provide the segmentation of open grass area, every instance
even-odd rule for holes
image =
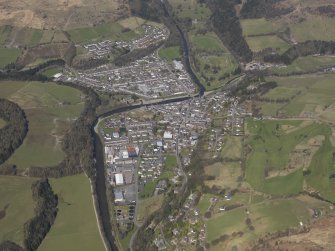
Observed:
[[[57,179],[53,179],[50,181],[54,191],[58,196],[59,204],[58,206],[59,210],[54,224],[39,248],[38,251],[79,250],[86,251],[97,250],[105,250],[102,240],[99,233],[97,222],[92,201],[92,198],[89,179],[83,174],[74,176]]]
[[[0,118],[0,130],[2,128],[7,124],[5,120],[4,122],[4,120]]]
[[[193,30],[189,34],[189,38],[191,46],[191,51],[194,60],[193,65],[195,72],[200,80],[204,85],[207,90],[212,90],[219,87],[224,85],[228,80],[231,76],[232,72],[237,68],[237,64],[234,58],[225,47],[221,41],[214,32],[210,32],[202,34],[197,31],[202,28],[200,24],[199,26],[195,26]]]
[[[240,163],[238,162],[227,162],[223,163],[217,162],[217,163],[205,167],[205,173],[206,175],[214,177],[214,179],[208,180],[205,181],[205,185],[209,187],[213,187],[213,186],[232,189],[237,188],[239,183],[238,180],[242,173],[241,172]]]
[[[140,19],[127,19],[122,21],[111,23],[106,23],[98,25],[94,27],[89,27],[79,28],[68,30],[71,40],[76,43],[80,43],[95,40],[111,39],[116,40],[129,40],[134,39],[140,35],[141,31],[140,27],[144,22]]]
[[[242,148],[242,144],[243,140],[242,137],[227,135],[224,138],[224,143],[223,147],[221,151],[221,155],[223,158],[232,159],[239,159],[241,158]]]
[[[164,199],[164,195],[162,194],[160,195],[159,195],[151,197],[144,199],[139,200],[139,207],[137,215],[137,221],[142,222],[153,213],[159,209],[162,205]]]
[[[183,18],[188,18],[200,20],[204,20],[209,18],[211,14],[211,12],[209,8],[203,2],[203,4],[197,1],[191,0],[179,1],[181,0],[168,0],[168,1],[171,5],[173,8],[174,12],[178,17]]]
[[[161,59],[172,60],[176,60],[181,58],[180,49],[180,47],[179,46],[175,46],[173,47],[169,47],[160,49],[159,52],[159,56]]]
[[[289,25],[291,29],[294,38],[299,42],[301,42],[309,40],[316,40],[333,41],[335,40],[335,36],[334,32],[330,32],[333,28],[335,24],[335,18],[331,18],[316,16],[310,16],[307,18],[308,19],[301,22],[292,24]]]
[[[273,24],[274,23],[263,18],[259,18],[261,19],[245,19],[241,20],[241,25],[243,33],[244,36],[257,35],[273,33],[275,33],[277,30],[276,26]]]
[[[299,143],[310,138],[320,135],[328,136],[330,130],[326,125],[322,124],[313,123],[288,133],[283,131],[283,125],[289,125],[298,126],[300,121],[258,121],[248,120],[248,130],[250,134],[248,142],[252,149],[247,159],[246,179],[256,190],[271,194],[278,194],[283,195],[296,194],[302,191],[304,178],[302,173],[302,169],[292,169],[288,166],[290,154]],[[270,175],[274,173],[276,175]]]
[[[56,74],[62,72],[62,69],[59,67],[51,67],[53,68],[49,68],[41,72],[41,74],[47,77],[52,77]]]
[[[297,59],[291,64],[286,67],[275,67],[271,69],[271,72],[280,74],[297,73],[306,72],[321,69],[326,67],[330,67],[335,65],[335,57],[333,56],[307,56],[305,57],[300,57]]]
[[[19,57],[22,52],[22,50],[21,49],[13,48],[0,48],[0,69],[11,63],[15,63],[17,58]]]
[[[270,81],[276,81],[279,86],[271,90],[264,96],[272,99],[289,98],[290,102],[283,104],[274,104],[265,103],[261,104],[262,113],[266,115],[274,115],[277,113],[287,116],[300,116],[319,117],[326,119],[324,120],[333,122],[335,119],[332,115],[332,107],[335,102],[335,92],[334,85],[335,75],[333,74],[321,75],[323,76],[313,75],[285,77],[278,77],[266,78]]]
[[[312,186],[315,190],[319,191],[321,196],[326,199],[330,201],[335,202],[335,185],[334,178],[331,178],[334,173],[335,161],[334,163],[333,154],[335,151],[335,147],[331,145],[329,139],[327,138],[323,145],[319,149],[313,157],[309,170],[311,171],[311,174],[307,176],[306,180],[307,180],[308,185]]]
[[[7,161],[5,164],[16,164],[19,169],[24,169],[33,166],[52,166],[58,164],[63,160],[64,156],[61,145],[63,136],[69,128],[71,124],[80,114],[83,108],[83,102],[81,99],[81,92],[76,89],[70,87],[57,85],[53,83],[27,82],[1,82],[0,85],[1,92],[0,97],[6,98],[14,102],[18,103],[25,112],[29,123],[29,131],[23,143]]]
[[[246,37],[246,40],[250,48],[253,52],[258,52],[263,50],[267,48],[271,48],[273,49],[280,54],[284,52],[291,47],[290,46],[290,45],[286,43],[286,42],[279,38],[275,35],[266,35],[266,36]]]
[[[233,247],[238,248],[237,250],[245,250],[250,248],[250,242],[254,241],[270,233],[274,233],[278,231],[283,231],[289,229],[301,229],[300,221],[305,226],[310,224],[312,218],[310,212],[310,208],[322,208],[322,210],[329,210],[329,204],[307,197],[301,196],[296,198],[269,200],[265,200],[257,202],[245,203],[246,207],[239,208],[223,212],[216,212],[207,223],[208,231],[207,239],[211,245],[209,250],[213,251],[226,250],[232,250]],[[230,241],[220,242],[214,246],[210,241],[217,239],[223,235],[227,235]],[[246,218],[249,218],[251,225],[255,228],[252,230],[249,229],[246,223]],[[244,235],[233,235],[234,231],[235,233],[242,232]]]
[[[9,240],[21,245],[23,244],[24,234],[24,223],[34,216],[34,202],[32,196],[31,186],[35,179],[31,178],[16,177],[4,176],[0,176],[0,221],[0,242],[5,240]]]

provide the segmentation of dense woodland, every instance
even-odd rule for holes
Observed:
[[[275,8],[274,5],[283,0],[247,0],[243,5],[242,10],[241,8],[240,14],[242,18],[261,18],[263,17],[268,18],[272,18],[283,15],[287,14],[293,11],[293,8]]]
[[[0,117],[7,122],[6,126],[0,130],[0,164],[4,163],[11,155],[22,143],[28,131],[28,122],[25,115],[24,111],[16,104],[12,102],[5,99],[0,99]]]
[[[333,41],[327,42],[329,41],[317,41],[313,40],[315,41],[308,41],[294,45],[281,55],[275,54],[271,54],[264,56],[264,61],[268,62],[277,63],[283,63],[288,65],[292,63],[293,61],[299,57],[318,54],[316,55],[334,55],[335,53],[335,42]]]
[[[24,224],[24,246],[25,250],[32,251],[37,249],[46,235],[49,231],[55,220],[57,213],[58,198],[53,192],[48,180],[47,179],[43,179],[36,182],[32,185],[32,190],[33,198],[36,204],[35,209],[35,216]]]
[[[24,251],[24,249],[15,243],[14,243],[10,241],[4,241],[0,243],[0,251]]]
[[[248,62],[252,60],[252,52],[243,36],[242,31],[240,24],[239,19],[236,14],[235,7],[236,1],[224,0],[208,0],[208,4],[213,14],[211,20],[214,30],[218,36],[228,48],[232,54],[242,62]]]

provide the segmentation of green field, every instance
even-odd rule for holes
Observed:
[[[62,72],[62,69],[58,67],[51,67],[53,68],[49,68],[41,72],[41,74],[47,77],[52,77],[56,74]]]
[[[283,175],[266,178],[265,173],[266,168],[270,172],[283,172],[284,168],[286,168],[289,161],[289,154],[294,150],[295,146],[307,139],[320,135],[329,136],[329,129],[326,125],[314,123],[303,127],[289,133],[287,133],[283,130],[283,126],[297,126],[302,122],[296,121],[258,121],[248,120],[248,130],[250,133],[250,137],[248,143],[251,146],[252,150],[247,159],[246,178],[247,182],[253,186],[256,190],[271,194],[285,195],[296,194],[302,191],[304,177],[303,177],[301,168],[293,171],[294,172],[286,173],[284,171]]]
[[[290,45],[286,43],[286,42],[274,35],[267,35],[267,36],[247,37],[246,36],[246,40],[250,48],[253,52],[258,52],[263,50],[267,48],[271,48],[273,49],[280,54],[284,52],[291,47],[290,46]]]
[[[15,63],[17,58],[21,55],[22,51],[21,49],[11,48],[0,48],[0,69],[11,63]]]
[[[168,0],[168,1],[173,8],[174,12],[178,17],[183,18],[188,18],[200,20],[205,20],[209,18],[211,14],[211,13],[210,9],[205,5],[207,4],[202,4],[197,1],[191,0],[186,0],[182,1],[178,0]]]
[[[307,114],[310,116],[317,116],[321,115],[322,118],[328,121],[334,121],[334,117],[330,106],[335,103],[335,92],[334,85],[335,75],[333,74],[321,75],[323,76],[313,75],[282,77],[277,77],[267,78],[268,81],[274,81],[278,83],[278,87],[274,88],[264,95],[264,97],[272,99],[289,98],[289,102],[284,104],[266,103],[261,104],[262,113],[265,115],[274,115],[278,112],[286,116],[295,116]]]
[[[275,33],[277,30],[273,22],[267,20],[263,18],[259,19],[247,19],[241,20],[241,25],[243,33],[244,36],[257,35],[273,33]]]
[[[311,71],[321,69],[326,67],[330,67],[335,65],[335,57],[331,56],[307,56],[305,57],[300,57],[297,59],[291,64],[286,67],[277,67],[271,68],[271,72],[279,74],[298,73]]]
[[[161,59],[172,60],[180,59],[181,58],[180,51],[180,47],[178,46],[174,46],[176,47],[171,47],[163,48],[159,50],[159,56]]]
[[[225,84],[231,76],[231,73],[237,68],[237,64],[234,58],[224,46],[220,39],[216,35],[214,32],[209,32],[205,34],[198,34],[198,29],[202,28],[196,27],[191,31],[189,35],[189,39],[191,44],[191,51],[194,60],[193,65],[195,72],[200,80],[204,85],[207,90],[212,90],[221,86]]]
[[[297,23],[294,23],[289,25],[291,29],[294,38],[299,42],[307,41],[308,40],[316,40],[333,41],[335,40],[335,36],[334,32],[329,32],[334,29],[333,28],[335,24],[335,18],[330,18],[315,16],[310,16],[305,20],[301,22]]]
[[[63,160],[64,156],[61,145],[62,138],[71,125],[72,121],[78,117],[83,108],[83,102],[81,99],[81,92],[76,89],[70,87],[57,85],[52,83],[28,82],[1,82],[0,85],[1,92],[0,97],[8,99],[19,104],[21,108],[25,111],[29,124],[29,131],[23,143],[15,152],[5,164],[16,164],[19,169],[24,169],[33,166],[52,166],[59,163]]]
[[[54,224],[44,240],[38,250],[41,251],[45,250],[49,251],[68,250],[80,250],[84,251],[99,250],[105,250],[102,240],[99,233],[98,227],[93,205],[89,179],[83,174],[79,175],[62,178],[49,180],[54,191],[58,196],[59,204],[58,206],[59,210]]]
[[[334,170],[335,164],[333,158],[333,154],[335,151],[335,147],[331,145],[328,137],[322,146],[314,156],[311,163],[309,170],[311,170],[311,175],[307,176],[306,180],[308,184],[318,191],[319,191],[321,196],[326,199],[330,201],[335,202],[335,191],[334,180],[329,177],[334,174]]]
[[[16,177],[4,176],[0,176],[0,198],[0,242],[5,240],[9,240],[21,245],[23,244],[24,234],[23,230],[24,223],[34,216],[34,203],[32,197],[31,185],[35,179],[29,178]],[[5,215],[3,216],[4,211]]]
[[[4,122],[4,120],[0,118],[0,130],[2,128],[7,124],[5,120]]]
[[[113,39],[114,40],[131,40],[137,37],[138,35],[135,31],[129,30],[131,31],[124,31],[124,27],[121,25],[117,23],[108,23],[104,24],[101,24],[94,27],[89,27],[73,29],[68,31],[69,34],[72,41],[76,43],[80,43],[89,41],[94,40]]]

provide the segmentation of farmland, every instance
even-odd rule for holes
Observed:
[[[318,70],[320,69],[320,70],[327,67],[333,67],[335,64],[335,57],[333,56],[307,56],[305,57],[300,57],[297,59],[291,64],[286,67],[275,67],[271,68],[271,72],[273,73],[280,74],[301,73]]]
[[[60,250],[101,250],[105,250],[99,232],[93,205],[89,179],[83,174],[80,175],[73,176],[57,179],[52,179],[51,184],[54,191],[58,196],[59,206],[58,205],[59,210],[54,224],[39,248],[38,251],[49,250],[47,251]]]
[[[5,164],[16,164],[19,169],[24,169],[33,166],[52,166],[57,164],[63,160],[64,156],[61,145],[62,138],[68,129],[74,119],[78,117],[83,107],[83,102],[81,98],[81,93],[77,90],[69,87],[56,85],[50,83],[28,82],[1,82],[0,85],[1,90],[0,97],[8,99],[19,104],[25,112],[29,122],[29,130],[26,138],[23,143],[15,152]]]
[[[32,196],[31,186],[35,179],[30,178],[14,177],[4,176],[0,176],[0,184],[1,188],[0,193],[1,200],[0,201],[0,242],[4,240],[9,240],[21,245],[23,244],[24,233],[23,232],[23,227],[24,223],[34,216],[34,204]]]
[[[0,69],[11,63],[15,63],[16,60],[20,55],[22,51],[20,49],[12,48],[0,48]]]
[[[333,104],[335,104],[333,82],[335,78],[335,74],[327,74],[322,76],[314,75],[309,75],[285,77],[278,77],[266,78],[270,81],[275,81],[278,83],[278,87],[269,91],[264,97],[275,100],[285,98],[289,98],[289,102],[285,103],[272,102],[270,103],[260,103],[259,105],[263,114],[273,116],[277,114],[281,114],[281,116],[291,117],[298,116],[306,116],[314,118],[320,118],[327,121],[333,121],[331,114],[333,110]]]
[[[253,52],[258,52],[270,47],[280,54],[284,52],[290,47],[287,43],[276,36],[274,35],[268,35],[266,36],[247,37],[246,40],[250,48]]]

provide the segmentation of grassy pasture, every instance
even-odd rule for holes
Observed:
[[[281,74],[305,72],[321,69],[325,67],[334,66],[335,64],[335,57],[331,56],[307,56],[305,57],[301,57],[295,60],[292,64],[287,66],[288,67],[275,67],[271,69],[271,72]]]
[[[169,4],[170,3],[178,17],[183,18],[188,18],[200,20],[205,20],[209,18],[211,14],[211,12],[209,8],[204,4],[199,3],[198,1],[190,0],[181,1],[179,0],[168,0]]]
[[[151,197],[144,199],[139,200],[139,207],[137,216],[137,220],[141,222],[142,222],[153,213],[159,209],[162,205],[164,197],[164,195],[162,194],[160,195],[159,195]]]
[[[303,76],[281,77],[276,77],[268,78],[269,81],[276,81],[279,86],[271,90],[263,97],[274,98],[291,98],[290,102],[285,104],[261,104],[263,114],[268,115],[273,115],[279,112],[287,116],[296,116],[309,114],[309,116],[320,116],[321,118],[325,114],[330,122],[335,120],[328,114],[330,108],[335,102],[335,93],[334,84],[335,74],[328,74],[320,76],[314,75]],[[272,105],[272,108],[267,106]]]
[[[222,158],[237,159],[241,158],[242,146],[242,138],[240,137],[233,136],[227,135],[224,139],[224,144],[221,153]]]
[[[124,27],[118,23],[104,23],[106,24],[101,24],[94,27],[88,27],[73,29],[68,31],[72,41],[76,43],[80,43],[85,42],[92,40],[112,39],[115,40],[130,40],[136,38],[138,35],[132,30],[128,31],[124,31]]]
[[[300,222],[307,226],[311,221],[310,208],[323,208],[323,210],[329,210],[329,204],[308,197],[300,196],[298,198],[290,199],[284,199],[268,200],[249,203],[245,203],[245,207],[235,209],[228,211],[215,213],[207,222],[208,232],[207,239],[210,243],[213,240],[218,238],[224,234],[230,235],[231,240],[224,242],[212,246],[208,249],[212,251],[227,250],[232,250],[232,247],[236,246],[240,250],[246,250],[250,242],[255,240],[267,234],[288,229],[300,229]],[[252,231],[247,227],[246,222],[247,217],[249,217],[254,230]],[[232,232],[239,232],[239,231],[243,232],[243,236],[232,236]],[[249,214],[245,213],[248,208]]]
[[[208,166],[205,167],[205,174],[210,176],[214,176],[216,178],[213,180],[206,180],[204,184],[210,187],[211,187],[215,186],[224,188],[228,188],[232,189],[237,187],[238,185],[238,179],[241,175],[241,170],[239,162],[231,162],[221,163],[219,162],[212,165]]]
[[[263,18],[259,18],[261,19],[245,19],[241,20],[241,25],[243,33],[244,36],[257,35],[273,33],[275,33],[277,30],[276,26],[273,24],[274,23]]]
[[[6,125],[6,121],[4,121],[4,120],[0,118],[0,129],[4,127]]]
[[[63,250],[81,250],[86,251],[97,250],[103,250],[105,249],[99,233],[98,227],[93,205],[89,179],[83,174],[79,175],[56,179],[52,179],[51,184],[54,192],[58,194],[59,204],[59,210],[54,224],[44,240],[38,250],[41,251],[46,250],[50,251]]]
[[[300,23],[296,23],[292,24],[289,25],[291,29],[294,38],[299,42],[301,42],[309,40],[320,40],[331,41],[335,40],[335,33],[331,31],[335,28],[333,28],[335,24],[335,18],[331,18],[316,16],[309,16],[307,19]]]
[[[23,244],[24,234],[23,230],[24,223],[34,216],[34,202],[32,196],[31,186],[35,179],[29,178],[16,177],[4,176],[0,176],[0,198],[1,196],[0,205],[0,242],[5,240],[9,240],[21,245]]]
[[[246,180],[257,190],[271,194],[296,194],[302,190],[303,180],[302,170],[300,169],[291,172],[286,175],[267,178],[265,176],[266,168],[269,172],[274,171],[280,171],[285,169],[289,160],[289,154],[293,151],[294,147],[304,140],[319,135],[328,135],[328,127],[324,125],[314,123],[297,130],[290,133],[283,132],[281,128],[283,124],[300,123],[296,121],[256,121],[248,120],[248,129],[250,133],[249,143],[252,149],[250,154],[247,159]]]
[[[161,59],[165,59],[170,61],[172,60],[179,59],[181,58],[180,51],[180,47],[178,46],[173,47],[163,48],[159,50],[159,56]]]
[[[29,122],[29,131],[23,143],[15,152],[6,163],[9,164],[16,164],[20,170],[32,166],[50,166],[55,165],[63,160],[64,154],[61,148],[62,137],[68,129],[73,120],[79,116],[84,104],[81,99],[81,92],[70,87],[60,86],[50,83],[28,82],[1,82],[0,85],[1,90],[0,97],[6,98],[14,102],[18,103],[25,112]]]
[[[246,40],[250,48],[253,52],[258,52],[270,47],[271,48],[273,48],[277,52],[281,54],[291,47],[290,46],[290,45],[276,36],[277,35],[265,35],[267,36],[247,37],[246,36]]]
[[[15,63],[17,58],[19,57],[22,52],[22,50],[21,49],[13,48],[0,48],[0,69],[11,63]]]
[[[47,77],[51,77],[58,73],[62,72],[62,69],[59,67],[51,67],[53,68],[49,68],[41,72],[41,74]]]

